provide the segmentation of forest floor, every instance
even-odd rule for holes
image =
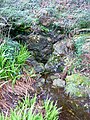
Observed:
[[[15,65],[10,66],[8,71],[7,68],[7,64],[9,59],[3,59],[2,52],[0,52],[0,80],[1,78],[0,85],[0,111],[6,114],[10,114],[10,108],[14,109],[17,105],[19,100],[22,100],[28,93],[31,99],[37,93],[37,100],[38,104],[36,107],[40,105],[42,100],[46,100],[47,98],[51,98],[55,103],[57,100],[57,107],[62,108],[59,116],[59,120],[90,120],[90,2],[87,0],[61,0],[49,1],[51,0],[41,1],[37,0],[31,2],[27,0],[25,1],[20,0],[14,1],[11,0],[6,2],[1,2],[0,7],[0,46],[6,43],[7,45],[5,52],[3,52],[4,57],[8,57],[9,53],[11,58],[15,57],[13,50],[18,49],[15,51],[18,51],[19,44],[26,45],[28,50],[30,54],[27,58],[22,65],[16,61]],[[23,56],[19,56],[18,61],[19,61],[25,58],[24,53]],[[19,71],[17,71],[16,64],[20,64]],[[16,71],[9,73],[14,68]],[[2,47],[0,47],[0,51],[1,51],[2,51]],[[3,70],[7,70],[5,74]],[[12,85],[12,81],[16,82]],[[16,49],[14,45],[18,46]],[[21,54],[25,51],[23,51],[19,55]],[[15,77],[17,79],[12,79]],[[43,110],[41,112],[43,115]]]

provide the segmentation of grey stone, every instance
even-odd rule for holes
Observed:
[[[62,56],[65,56],[67,52],[66,42],[65,41],[63,42],[59,41],[53,45],[54,53],[55,54]]]
[[[41,79],[38,79],[37,85],[38,87],[42,87],[45,83],[45,79],[43,78],[39,78]]]
[[[52,52],[52,43],[51,42],[47,40],[47,38],[40,35],[31,35],[33,36],[29,36],[28,41],[27,39],[26,43],[28,46],[28,48],[29,50],[34,52],[34,56],[37,61],[41,62],[45,63],[44,62],[48,60],[49,57]]]
[[[60,57],[61,56],[59,56],[52,54],[49,59],[45,65],[46,72],[47,71],[54,72],[61,72],[64,64],[63,65],[63,60],[62,62]]]
[[[41,78],[39,79],[42,84],[44,84],[45,83],[45,79],[43,78]]]
[[[35,71],[35,73],[41,73],[45,71],[45,68],[43,63],[39,63],[32,57],[33,58],[29,58],[27,61],[27,64],[31,65],[34,69]]]
[[[55,79],[53,82],[53,86],[62,88],[65,87],[65,81],[62,81],[64,80],[57,78],[59,79]]]
[[[90,53],[90,42],[86,42],[82,47],[82,51],[85,53]]]

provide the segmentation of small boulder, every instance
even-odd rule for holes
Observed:
[[[43,62],[43,63],[47,61],[49,57],[52,52],[52,43],[49,41],[48,40],[46,37],[39,35],[31,35],[33,36],[29,36],[29,38],[26,43],[28,46],[28,48],[29,50],[34,52],[34,56],[37,61],[42,62]]]
[[[67,52],[66,42],[63,42],[59,41],[53,45],[54,53],[54,54],[62,56],[65,56]]]
[[[57,78],[59,79],[55,79],[53,82],[53,86],[62,88],[65,87],[65,81],[62,81],[64,80]]]
[[[45,71],[44,64],[43,63],[39,63],[32,57],[33,58],[29,58],[26,62],[26,63],[34,68],[36,74],[37,73],[41,73]]]
[[[55,72],[62,72],[64,64],[62,60],[61,62],[61,60],[60,56],[59,56],[52,54],[49,59],[45,65],[45,67],[46,71]]]

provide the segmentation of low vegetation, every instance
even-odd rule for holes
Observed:
[[[26,48],[26,46],[23,46],[16,42],[14,42],[10,40],[5,40],[5,42],[0,45],[0,79],[3,80],[1,79],[8,80],[12,80],[12,83],[15,83],[15,80],[20,77],[21,73],[21,69],[26,60],[30,55],[30,54]]]
[[[54,100],[58,99],[58,101],[65,101],[62,99],[69,95],[68,100],[71,102],[69,98],[74,98],[73,100],[79,98],[89,104],[89,100],[86,101],[82,98],[89,98],[90,96],[89,87],[90,89],[90,27],[90,0],[29,0],[0,0],[0,93],[0,120],[59,120],[60,118],[64,120],[64,115],[66,115],[66,119],[65,120],[69,119],[64,111],[69,111],[69,117],[74,120],[74,116],[79,120],[78,116],[75,116],[71,106],[66,110],[67,108],[62,107],[63,111],[62,114],[63,114],[62,118],[60,115],[60,111],[59,106],[64,106],[63,103],[59,105],[46,97],[48,94]],[[13,107],[13,96],[18,104],[16,107]],[[29,97],[34,95],[32,94],[38,93],[37,97]],[[27,90],[30,96],[25,96],[26,90]],[[82,101],[79,101],[77,106],[81,105]],[[54,81],[59,85],[53,86]],[[11,104],[7,101],[12,100]],[[10,104],[10,108],[9,109],[8,104]],[[63,94],[61,93],[63,88]],[[90,114],[90,108],[88,109]],[[7,114],[3,113],[7,111]],[[84,118],[80,118],[80,119],[84,120]],[[34,79],[31,78],[34,77]],[[64,85],[61,84],[64,83]]]
[[[88,92],[90,85],[90,81],[88,77],[80,75],[81,74],[72,74],[71,76],[67,76],[66,79],[66,88],[65,86],[66,94],[67,92],[70,96],[79,97],[83,97],[88,96]]]
[[[30,100],[30,97],[28,96],[26,96],[24,100],[21,101],[23,102],[19,102],[18,106],[15,108],[17,109],[11,110],[9,117],[6,115],[5,117],[2,112],[2,114],[0,114],[0,120],[58,120],[59,116],[60,109],[57,108],[57,104],[55,103],[54,105],[53,101],[52,103],[50,99],[45,100],[47,101],[42,102],[42,106],[38,106],[36,103],[36,96]],[[41,111],[43,108],[43,114]]]

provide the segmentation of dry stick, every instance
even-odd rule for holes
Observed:
[[[6,81],[0,85],[0,88],[3,88],[1,87],[10,81]]]
[[[10,37],[10,33],[12,26],[12,24],[9,24],[5,18],[1,16],[0,15],[0,19],[5,20],[3,21],[7,24],[5,25],[11,26],[9,27],[8,36],[8,40]]]

